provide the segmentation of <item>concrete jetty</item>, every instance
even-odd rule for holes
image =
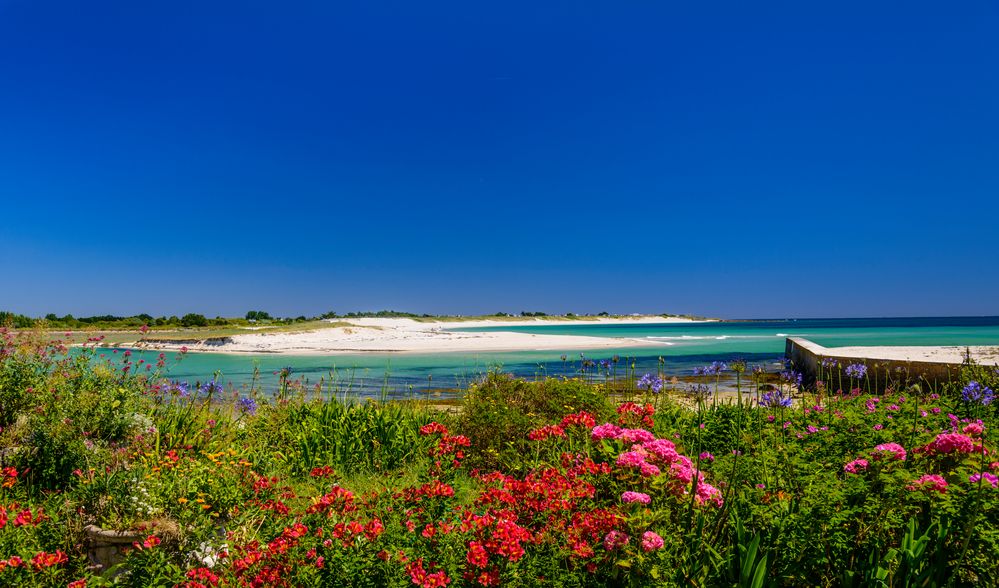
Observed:
[[[999,346],[909,346],[825,347],[800,337],[786,338],[785,357],[790,360],[795,370],[803,373],[805,386],[812,386],[821,372],[836,374],[826,384],[833,389],[849,386],[849,378],[842,374],[841,382],[839,372],[850,364],[862,363],[868,367],[868,381],[864,383],[879,391],[889,386],[898,387],[917,383],[930,389],[957,379],[963,364],[969,359],[982,366],[999,366]],[[838,364],[840,368],[820,368],[823,359]]]

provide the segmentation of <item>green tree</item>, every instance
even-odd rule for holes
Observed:
[[[200,314],[190,313],[183,316],[180,320],[181,325],[185,327],[202,327],[208,325],[208,319]]]

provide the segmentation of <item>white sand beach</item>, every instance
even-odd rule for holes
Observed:
[[[140,342],[137,346],[154,349],[175,350],[185,347],[190,351],[225,353],[268,353],[302,355],[363,353],[421,353],[444,352],[596,349],[657,345],[653,340],[641,339],[522,333],[509,331],[457,332],[448,329],[515,326],[610,324],[653,324],[703,322],[684,318],[653,316],[637,316],[624,318],[601,318],[589,320],[556,320],[543,318],[527,320],[469,320],[424,322],[406,318],[372,318],[336,319],[337,326],[293,332],[236,334],[228,337],[186,343],[158,341]]]

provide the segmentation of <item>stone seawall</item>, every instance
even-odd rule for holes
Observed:
[[[785,357],[792,363],[793,369],[802,373],[805,385],[810,386],[814,384],[820,371],[820,363],[825,359],[837,362],[840,371],[850,364],[864,364],[868,367],[866,386],[880,392],[890,385],[897,387],[917,383],[927,389],[935,389],[944,384],[958,379],[962,362],[955,361],[958,348],[947,348],[947,359],[938,361],[921,359],[915,360],[883,357],[885,348],[872,347],[862,348],[837,349],[824,347],[804,338],[792,337],[786,339]],[[844,373],[841,377],[837,368],[832,368],[829,386],[835,391],[842,381],[842,388],[849,387],[849,379]]]

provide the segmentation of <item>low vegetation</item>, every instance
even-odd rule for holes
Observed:
[[[7,586],[609,586],[999,586],[999,467],[991,434],[999,422],[993,397],[999,378],[995,369],[967,364],[961,380],[935,390],[895,381],[877,395],[868,391],[865,365],[825,365],[816,388],[799,391],[797,374],[789,370],[772,386],[770,376],[743,364],[707,366],[683,403],[669,393],[664,374],[645,374],[623,386],[571,379],[521,380],[493,373],[469,388],[455,411],[420,400],[394,402],[327,397],[283,372],[277,389],[238,393],[212,380],[195,385],[159,377],[170,356],[151,365],[128,354],[67,354],[64,344],[3,331],[0,341],[0,585]],[[711,389],[719,373],[734,370],[740,377],[739,393],[732,402],[719,402]],[[125,532],[133,539],[109,547],[100,530]]]

